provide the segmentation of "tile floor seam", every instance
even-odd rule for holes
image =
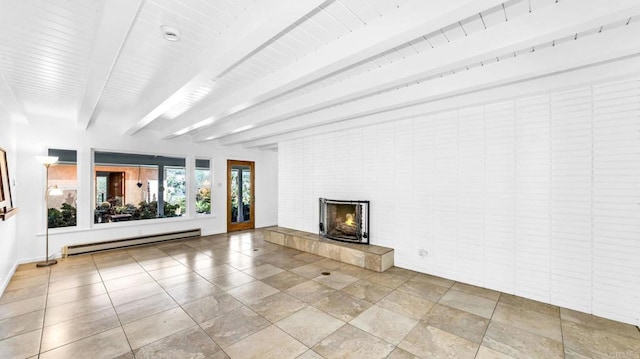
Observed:
[[[48,275],[49,279],[47,282],[47,287],[45,293],[45,297],[44,310],[43,314],[41,331],[40,336],[40,341],[38,347],[38,352],[37,357],[39,358],[41,354],[43,340],[45,324],[47,310],[47,306],[49,289],[51,274],[51,269],[52,268],[48,267]]]
[[[114,311],[119,324],[122,331],[129,347],[130,351],[133,356],[133,349],[130,341],[125,330],[124,331],[124,326],[121,320],[117,310],[111,298],[110,292],[106,286],[105,282],[102,277],[102,273],[100,271],[93,255],[91,255],[92,262],[93,262],[98,272],[98,276],[101,278],[101,282],[103,285],[112,307]],[[70,344],[69,342],[67,345]]]
[[[196,323],[199,329],[203,331],[207,337],[209,337],[211,341],[215,343],[221,350],[222,351],[224,351],[224,348],[200,325],[203,323]],[[226,355],[226,352],[225,353]]]
[[[494,315],[499,303],[503,293],[501,293],[498,297],[490,318],[487,320],[489,320],[486,326],[479,344],[474,357],[475,359],[478,355],[480,350],[483,345],[485,337]]]
[[[458,289],[456,286],[459,283],[464,284],[456,281],[441,282],[439,277],[432,277],[430,282],[429,277],[422,277],[419,281],[417,277],[421,274],[417,272],[406,272],[398,267],[398,270],[392,270],[389,274],[380,276],[380,273],[372,273],[362,276],[354,276],[357,280],[340,289],[336,289],[329,286],[326,287],[334,290],[318,298],[312,304],[302,301],[303,307],[298,309],[289,309],[296,311],[291,312],[288,310],[280,312],[285,316],[277,320],[273,317],[273,321],[259,314],[258,311],[263,311],[261,308],[275,302],[273,300],[281,301],[286,306],[289,302],[286,298],[279,293],[290,296],[299,302],[300,300],[286,291],[274,286],[278,291],[259,300],[262,300],[279,294],[279,297],[269,301],[267,300],[262,304],[254,308],[250,301],[238,302],[242,305],[238,308],[244,308],[246,313],[251,313],[251,317],[262,318],[264,323],[259,326],[266,325],[267,326],[254,332],[255,329],[250,329],[247,332],[252,332],[237,340],[234,340],[232,344],[229,344],[224,348],[207,331],[205,331],[201,323],[197,323],[197,320],[185,308],[189,304],[200,299],[189,299],[187,302],[180,304],[169,292],[170,288],[165,289],[160,283],[163,279],[172,278],[189,273],[189,277],[185,277],[185,280],[182,279],[174,280],[174,282],[183,288],[189,288],[194,285],[190,280],[198,279],[197,284],[201,279],[205,280],[199,284],[208,288],[211,286],[218,289],[217,294],[208,293],[204,291],[195,294],[200,295],[205,295],[214,297],[222,294],[228,295],[235,300],[238,300],[228,292],[247,284],[245,283],[225,289],[219,287],[214,283],[196,271],[199,269],[199,264],[193,264],[193,269],[185,263],[193,257],[195,262],[198,262],[196,259],[202,258],[204,262],[200,264],[204,266],[209,265],[206,262],[208,259],[206,257],[211,258],[211,263],[214,263],[214,261],[220,265],[228,265],[238,271],[235,273],[243,273],[254,280],[250,283],[261,283],[269,285],[265,280],[274,275],[286,273],[296,274],[290,270],[308,264],[316,262],[310,262],[301,263],[295,256],[302,254],[300,251],[287,251],[287,252],[274,250],[266,253],[278,254],[278,265],[273,264],[272,261],[263,261],[260,258],[255,258],[245,253],[246,252],[246,244],[252,244],[255,247],[257,245],[259,246],[263,240],[258,231],[254,232],[250,238],[234,238],[234,235],[226,235],[218,237],[212,236],[208,238],[214,238],[215,240],[211,240],[212,245],[206,245],[204,242],[195,242],[190,245],[184,242],[173,244],[160,248],[157,245],[146,246],[138,252],[126,249],[121,251],[113,251],[116,254],[112,256],[109,254],[90,255],[86,262],[84,260],[75,261],[75,259],[67,262],[67,265],[55,267],[53,269],[48,269],[46,288],[40,288],[45,290],[43,301],[44,301],[43,316],[41,323],[39,320],[35,322],[35,325],[41,325],[40,328],[30,332],[31,335],[28,340],[30,341],[26,342],[21,339],[21,341],[6,342],[9,346],[4,347],[12,349],[14,345],[19,345],[15,343],[29,343],[29,347],[35,352],[37,346],[37,356],[39,358],[43,353],[40,352],[44,346],[45,331],[44,332],[46,315],[51,308],[47,307],[51,300],[58,302],[60,298],[54,297],[48,298],[53,288],[51,279],[61,279],[64,281],[68,274],[72,274],[77,266],[78,269],[77,274],[88,273],[96,269],[101,282],[101,287],[104,288],[107,295],[104,301],[107,304],[106,298],[108,298],[110,306],[107,305],[108,309],[115,311],[116,318],[123,335],[122,339],[119,339],[118,344],[120,345],[109,350],[113,351],[115,348],[118,352],[129,349],[124,355],[129,357],[134,353],[129,336],[124,332],[124,325],[122,324],[121,314],[117,312],[114,299],[117,301],[118,298],[112,298],[111,293],[108,290],[102,273],[105,269],[110,272],[119,270],[123,271],[120,274],[129,271],[131,269],[131,263],[142,268],[141,273],[144,273],[151,278],[149,283],[154,283],[160,287],[159,293],[155,293],[162,296],[161,307],[169,303],[173,306],[171,310],[175,310],[176,313],[180,311],[181,324],[189,325],[189,327],[167,336],[154,340],[155,336],[149,336],[147,340],[153,340],[153,342],[146,343],[136,350],[147,346],[159,343],[169,337],[186,331],[192,330],[204,332],[201,338],[207,338],[213,346],[215,344],[218,348],[215,353],[219,353],[220,357],[230,356],[230,354],[237,353],[237,350],[230,350],[231,346],[237,349],[240,342],[241,347],[244,343],[256,343],[255,340],[246,340],[256,335],[254,338],[262,338],[260,340],[269,340],[274,332],[264,332],[261,336],[257,334],[270,327],[276,328],[286,335],[282,336],[291,339],[299,345],[298,350],[306,349],[302,354],[293,355],[293,352],[287,352],[291,357],[302,355],[311,351],[313,354],[308,354],[308,356],[316,357],[313,354],[317,354],[319,357],[326,357],[313,350],[313,347],[319,345],[339,330],[349,326],[367,335],[372,340],[380,341],[380,343],[386,343],[387,347],[392,349],[385,357],[390,357],[394,351],[399,349],[399,345],[407,340],[409,334],[411,334],[421,322],[423,325],[431,325],[431,324],[424,324],[429,322],[428,317],[433,314],[436,307],[440,308],[451,308],[468,314],[474,314],[463,309],[457,309],[446,304],[445,302],[458,306],[458,301],[464,300],[465,302],[460,302],[465,308],[467,300],[471,303],[476,303],[475,309],[479,304],[473,301],[474,297],[488,299],[494,302],[492,313],[489,317],[478,343],[474,340],[471,340],[476,347],[475,353],[467,351],[469,357],[477,357],[484,354],[489,354],[495,351],[497,353],[505,354],[507,357],[509,354],[504,353],[511,353],[512,356],[515,352],[508,348],[513,347],[519,342],[503,342],[500,338],[494,338],[494,334],[489,333],[489,325],[492,323],[505,327],[500,330],[505,331],[506,334],[510,331],[509,324],[503,325],[502,322],[497,322],[496,319],[504,321],[504,315],[509,313],[499,311],[498,305],[501,305],[502,300],[510,299],[502,305],[518,308],[518,311],[510,314],[517,314],[521,310],[537,312],[538,308],[547,314],[547,308],[539,307],[534,300],[531,304],[525,301],[529,301],[527,298],[515,297],[515,302],[510,295],[500,292],[495,301],[492,296],[490,298],[477,288],[481,287],[468,288],[470,291]],[[395,342],[399,338],[398,345],[389,342],[380,336],[384,331],[377,331],[378,335],[369,332],[369,330],[359,329],[351,324],[357,317],[368,309],[362,310],[358,305],[353,306],[350,304],[344,307],[340,306],[340,310],[330,304],[327,306],[326,302],[323,309],[316,307],[320,303],[330,297],[328,297],[341,292],[341,295],[345,295],[346,297],[335,297],[346,301],[346,298],[354,298],[362,301],[361,304],[368,303],[371,306],[379,306],[395,314],[402,314],[402,308],[409,308],[417,305],[423,305],[425,302],[405,301],[406,296],[415,296],[413,292],[423,292],[430,289],[430,285],[437,285],[445,289],[444,292],[440,292],[441,289],[432,292],[427,291],[428,294],[434,298],[436,294],[442,293],[431,307],[426,310],[424,307],[419,311],[410,311],[405,313],[415,313],[407,317],[415,321],[415,323],[402,338],[392,336]],[[298,313],[301,309],[312,307],[316,310],[342,322],[341,327],[325,335],[322,333],[322,338],[318,337],[318,342],[310,347],[308,347],[285,330],[280,328],[275,323]],[[537,334],[537,337],[529,337],[530,334],[535,334],[534,332],[526,329],[521,329],[524,340],[525,337],[527,340],[521,343],[535,344],[546,350],[547,346],[550,345],[548,348],[552,348],[557,357],[568,358],[570,357],[570,353],[565,352],[569,346],[572,352],[574,351],[572,342],[565,343],[565,340],[573,340],[575,333],[569,332],[574,322],[570,320],[566,321],[562,319],[562,313],[560,313],[560,345],[552,344],[550,342],[557,342],[558,340],[546,340],[550,338]],[[350,293],[357,293],[357,291],[345,291],[345,289],[359,282],[367,281],[367,278],[374,278],[373,282],[369,281],[372,284],[380,286],[380,283],[386,280],[392,281],[389,283],[394,284],[402,281],[403,284],[416,278],[411,288],[408,287],[404,289],[412,289],[413,291],[401,291],[399,288],[402,284],[393,288],[383,286],[389,290],[383,290],[383,296],[377,297],[377,293],[368,297],[368,293],[365,297],[367,299],[361,298]],[[173,265],[167,265],[166,267],[155,268],[153,263],[149,264],[149,269],[145,268],[141,263],[146,260],[158,259],[158,265],[168,264],[170,261],[177,261],[183,266],[179,267],[176,264],[175,271],[183,271],[186,267],[187,273],[171,275],[167,278],[157,278],[151,275],[152,270],[158,271],[155,276],[164,277],[163,268],[173,268]],[[440,339],[438,339],[440,334],[428,337],[421,337],[426,334],[417,333],[415,338],[409,340],[408,345],[412,341],[432,338],[428,340],[436,340],[431,344],[436,346],[428,347],[427,352],[418,351],[420,357],[437,355],[438,351],[444,348],[437,345]],[[282,272],[276,273],[261,279],[248,273],[251,272],[251,269],[259,266],[269,264],[277,268],[282,269]],[[607,335],[606,333],[617,333],[615,327],[605,327],[601,329],[594,325],[600,322],[586,322],[584,325],[593,331],[598,331],[594,333],[602,333],[598,335]],[[331,342],[325,343],[326,345],[318,347],[325,351],[323,352],[330,357],[335,354],[326,351],[328,343],[335,343],[330,345],[335,345],[337,339],[337,345],[341,345],[340,343],[348,343],[351,339],[345,337],[342,340],[340,335],[331,338]],[[523,323],[531,328],[546,328],[551,323],[547,319],[530,323]],[[103,330],[102,326],[94,326],[102,332],[93,334],[91,336],[75,340],[64,345],[46,351],[49,352],[55,349],[98,335],[110,330],[113,330],[117,328]],[[91,293],[94,288],[78,289],[75,291],[81,298],[75,298],[76,301],[80,301],[94,296],[81,297],[87,293]],[[486,340],[488,333],[491,340],[497,340],[497,343],[501,345],[497,349],[493,349],[495,346],[486,347],[482,350],[484,341]],[[442,299],[451,294],[451,290],[467,294],[470,297],[466,299],[456,296],[456,298],[450,297],[449,300]],[[524,355],[528,353],[542,353],[537,351],[536,347],[520,348],[517,355]],[[38,300],[32,300],[26,303],[19,310],[31,310],[32,305],[41,306],[38,304]],[[448,338],[450,334],[459,338],[463,338],[447,330],[439,330],[440,333],[445,336],[441,338]],[[71,288],[81,288],[91,284],[83,284],[89,277],[83,277],[77,281],[80,285]],[[224,331],[217,334],[224,335],[227,330],[230,330],[230,333],[237,331],[239,327],[231,325],[228,329],[222,329]],[[358,340],[354,347],[350,343],[348,347],[352,350],[359,351],[358,347],[363,347],[362,343]],[[229,264],[236,255],[238,256],[237,265],[245,269],[240,269]],[[461,323],[464,324],[477,325],[478,330],[481,323],[477,321],[463,321]],[[37,298],[37,296],[31,297],[35,292],[33,290],[18,295],[27,295],[28,299]],[[482,301],[481,306],[487,316],[486,310],[490,303]],[[215,246],[215,252],[220,251],[220,255],[211,256],[211,246]],[[376,287],[365,286],[358,288],[366,291]],[[136,300],[147,299],[156,294],[146,295]],[[585,346],[587,351],[589,348],[598,349],[594,347],[595,343],[589,343],[591,346]],[[76,318],[90,315],[96,311],[91,311]],[[36,331],[41,330],[39,343],[36,337],[39,334]],[[30,283],[20,281],[19,287]],[[55,288],[63,288],[65,285],[55,285]],[[0,344],[7,339],[14,338],[15,336],[0,340]],[[640,328],[632,325],[636,329],[632,332],[640,331]],[[153,317],[155,314],[146,315],[144,318]],[[173,269],[167,270],[166,273],[174,273]],[[147,320],[148,324],[153,325],[153,320]],[[305,278],[305,282],[313,281],[313,279]],[[634,352],[636,347],[634,343],[631,350]],[[344,275],[351,275],[349,271],[345,271]],[[19,315],[35,313],[37,310]],[[51,325],[55,325],[67,322],[67,320]],[[334,268],[332,271],[339,272],[339,268]],[[452,283],[449,286],[437,284]],[[69,292],[69,298],[72,298],[73,292]],[[393,293],[403,294],[393,297]],[[92,308],[92,306],[86,306],[84,310]],[[336,263],[326,263],[332,266],[336,265]],[[261,296],[264,292],[260,291],[257,295]],[[381,305],[381,303],[389,306],[386,308]],[[221,274],[216,278],[225,276],[225,274]],[[633,328],[628,327],[622,329],[628,330]],[[288,269],[281,268],[280,265],[287,267]],[[134,301],[126,301],[125,305]],[[427,279],[427,281],[422,283],[422,279]],[[319,285],[324,285],[322,282],[317,282]],[[102,299],[97,303],[102,305]],[[555,310],[559,308],[558,306],[553,306]],[[409,325],[404,325],[404,331]],[[124,340],[127,340],[127,345],[124,345]],[[34,272],[34,274],[43,273],[45,272]],[[138,292],[145,294],[144,290]],[[336,315],[332,314],[330,311],[334,311]],[[163,331],[159,332],[161,335],[164,335]],[[36,287],[37,284],[28,287]],[[417,296],[426,300],[423,296]],[[170,318],[168,315],[162,318]],[[195,274],[196,276],[191,277],[191,274]],[[195,244],[202,244],[194,247]],[[180,308],[179,311],[173,308]],[[550,314],[544,316],[554,316]],[[528,315],[526,317],[528,318],[532,316]],[[190,322],[196,323],[191,325]],[[154,350],[158,349],[157,345]],[[585,349],[579,348],[580,351]],[[136,284],[127,288],[131,288]],[[142,304],[151,302],[143,302]],[[182,283],[187,283],[185,286]],[[9,307],[10,311],[13,308]],[[560,350],[563,353],[560,355]],[[98,268],[101,267],[103,271]],[[157,301],[150,301],[155,303]],[[580,319],[580,320],[587,320],[587,319]],[[549,342],[550,344],[543,344]],[[470,346],[469,349],[474,348]],[[249,259],[245,258],[246,255]],[[286,262],[288,260],[292,262]],[[423,286],[423,283],[427,283]],[[17,314],[19,311],[15,311]],[[631,336],[633,339],[635,336]]]
[[[288,332],[278,326],[274,323],[270,325],[274,326],[283,332],[288,336],[302,345],[307,349],[305,352],[309,350],[313,350],[312,348],[316,345],[320,343],[327,338],[336,331],[343,327],[343,326],[349,324],[347,323],[343,323],[340,327],[335,330],[331,332],[321,339],[315,344],[311,346],[308,346],[296,338]]]
[[[563,314],[559,313],[560,325],[561,340],[562,350],[563,359],[566,359],[566,353],[565,344],[564,331],[562,315]]]
[[[198,326],[197,327],[201,330],[222,350],[222,346],[212,338],[209,334],[201,325],[203,323],[197,323],[196,319],[192,317],[190,313],[182,306],[188,304],[189,304],[200,299],[196,299],[180,304],[172,294],[160,284],[157,279],[152,276],[147,269],[142,266],[139,261],[132,257],[136,262],[143,270],[144,272],[148,274],[157,285],[159,285],[163,293],[169,296],[174,303],[195,323],[194,327]],[[177,259],[171,254],[165,254],[169,257],[175,260],[195,274],[217,288],[217,286],[202,276],[193,269],[185,265]],[[176,333],[174,333],[167,336],[158,339],[152,342],[145,344],[135,350],[138,350],[152,344],[160,341]],[[127,334],[124,330],[124,325],[121,324],[129,345],[135,358],[135,352],[130,343],[129,338]],[[141,318],[135,319],[138,320],[159,314],[157,312]],[[141,300],[159,294],[157,293],[149,296],[137,299],[137,300]],[[164,279],[175,277],[180,275],[179,273],[178,275],[165,278]],[[159,269],[166,267],[156,268]],[[172,310],[171,308],[166,310]],[[119,321],[120,319],[118,314]]]
[[[395,348],[394,349],[398,347],[398,346],[402,341],[399,342],[398,345],[394,344],[383,338],[375,334],[354,325],[349,322],[350,323],[345,323],[345,325],[350,325],[355,328],[364,332],[376,338],[381,340],[386,343],[391,345]],[[409,332],[415,328],[418,324],[419,323],[416,323]],[[334,333],[335,333],[335,331],[331,333],[330,332],[329,336]],[[404,340],[408,334],[402,339]]]
[[[44,339],[45,328],[65,323],[74,319],[82,317],[82,316],[77,317],[68,319],[61,322],[52,324],[48,326],[44,325],[46,319],[46,315],[48,299],[49,292],[48,291],[49,283],[48,281],[45,302],[45,311],[43,314],[43,324],[41,336],[39,346],[38,359],[42,353],[46,353],[59,348],[75,343],[89,337],[82,337],[64,344],[53,347],[43,352],[42,351],[42,346]],[[94,334],[91,336],[100,334],[115,328],[110,328]],[[99,311],[93,311],[82,315],[90,315]],[[49,269],[49,276],[51,276],[52,271]],[[114,311],[115,314],[115,308]]]

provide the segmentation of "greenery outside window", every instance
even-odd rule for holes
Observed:
[[[48,208],[47,212],[48,228],[54,228],[77,226],[77,183],[78,179],[77,170],[77,151],[73,150],[53,149],[48,149],[48,156],[57,156],[58,160],[56,164],[52,165],[49,169],[49,177],[47,187],[57,186],[62,192],[63,196],[49,196],[47,204]]]
[[[165,211],[165,216],[179,216],[186,213],[186,172],[185,167],[165,167],[164,195],[164,200],[173,207],[174,213],[170,215]]]
[[[211,174],[210,159],[196,159],[195,162],[195,194],[196,214],[211,214],[211,195],[212,191],[211,180]]]
[[[186,171],[184,158],[153,155],[111,152],[94,151],[94,197],[96,201],[94,212],[94,223],[101,223],[183,216],[186,212]]]

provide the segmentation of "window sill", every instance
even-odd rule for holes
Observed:
[[[49,235],[55,235],[69,233],[87,232],[107,230],[115,228],[131,227],[152,225],[156,225],[166,223],[186,222],[193,221],[207,220],[217,217],[213,214],[206,215],[191,217],[178,217],[160,218],[144,220],[135,220],[118,222],[102,223],[91,223],[89,227],[82,227],[75,226],[71,227],[49,228]],[[37,233],[37,236],[44,236],[44,232]]]

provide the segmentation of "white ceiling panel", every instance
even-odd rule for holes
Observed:
[[[324,45],[322,40],[308,33],[307,31],[300,30],[295,33],[288,33],[280,38],[279,39],[283,45],[291,49],[290,55],[295,58],[299,58],[312,51]]]
[[[518,82],[542,75],[554,68],[556,62],[584,66],[617,61],[640,55],[640,44],[636,51],[640,3],[626,0],[453,0],[441,3],[421,0],[308,0],[260,2],[253,0],[143,0],[139,8],[132,7],[127,27],[119,27],[119,38],[105,36],[106,2],[127,0],[0,0],[0,108],[16,119],[45,114],[52,118],[76,119],[82,104],[97,122],[111,121],[167,139],[188,135],[195,143],[218,138],[222,144],[257,144],[271,149],[284,132],[293,136],[318,126],[328,127],[356,119],[364,113],[405,110],[407,101],[424,103],[453,96],[454,91],[481,92],[495,83],[484,73]],[[180,41],[172,42],[162,39],[161,25],[174,26],[181,34]],[[102,84],[90,79],[95,68],[103,70]],[[111,49],[109,63],[95,56],[107,47]],[[574,54],[584,50],[581,46],[598,49],[578,59]],[[531,61],[552,54],[548,64]],[[104,39],[117,43],[104,47]]]
[[[144,2],[107,84],[104,90],[100,105],[105,109],[124,107],[133,107],[143,99],[145,92],[161,86],[178,73],[190,68],[191,59],[195,58],[202,51],[213,45],[217,36],[223,33],[237,18],[244,8],[227,1],[215,2],[215,7],[209,1],[190,1],[152,0]],[[180,41],[172,42],[162,39],[161,25],[168,25],[179,29],[181,36]]]
[[[366,0],[341,0],[341,3],[347,8],[362,21],[366,24],[371,22],[380,17],[380,13]]]
[[[437,30],[439,31],[429,34],[425,35],[426,40],[433,48],[437,48],[446,44],[449,42],[444,33],[442,30]]]
[[[481,17],[483,22],[487,28],[503,23],[507,21],[505,9],[503,4],[501,4],[485,11],[481,12]]]
[[[334,21],[333,29],[332,27],[325,27],[325,25],[317,21],[318,17],[322,12],[318,11],[317,13],[310,17],[305,18],[298,26],[298,28],[292,30],[291,34],[294,38],[301,39],[300,31],[319,40],[325,45],[338,38],[341,33],[349,31],[343,28],[342,32],[334,28],[338,26]]]
[[[338,22],[343,26],[350,31],[353,31],[365,25],[365,22],[355,14],[347,7],[340,1],[334,1],[329,3],[325,6],[321,7],[324,12]]]
[[[415,48],[412,44],[413,43],[407,43],[403,45],[396,48],[395,50],[404,58],[414,55],[419,53],[418,49]]]
[[[530,12],[528,0],[518,0],[516,1],[509,1],[504,3],[505,12],[508,20],[521,16],[528,14]]]
[[[456,23],[446,27],[441,30],[443,35],[444,35],[447,40],[447,42],[452,42],[468,35],[462,27],[460,23]]]
[[[0,69],[7,84],[21,101],[26,111],[34,114],[47,115],[63,118],[70,118],[74,116],[86,83],[86,74],[102,5],[102,1],[74,1],[56,2],[45,7],[38,1],[0,1],[0,22],[3,28],[0,32]]]
[[[313,16],[313,22],[317,24],[327,31],[328,33],[332,34],[334,39],[338,39],[345,34],[352,31],[351,29],[347,27],[323,9],[322,9]]]
[[[462,20],[461,19],[460,24],[464,30],[467,35],[486,29],[485,25],[480,16],[480,14],[478,14]]]
[[[425,37],[420,37],[408,43],[413,48],[418,52],[416,53],[422,53],[426,51],[431,50],[433,47],[426,39]]]

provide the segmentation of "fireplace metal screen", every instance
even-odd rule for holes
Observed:
[[[341,200],[334,200],[319,198],[319,227],[320,235],[332,239],[347,242],[369,244],[369,201]]]

